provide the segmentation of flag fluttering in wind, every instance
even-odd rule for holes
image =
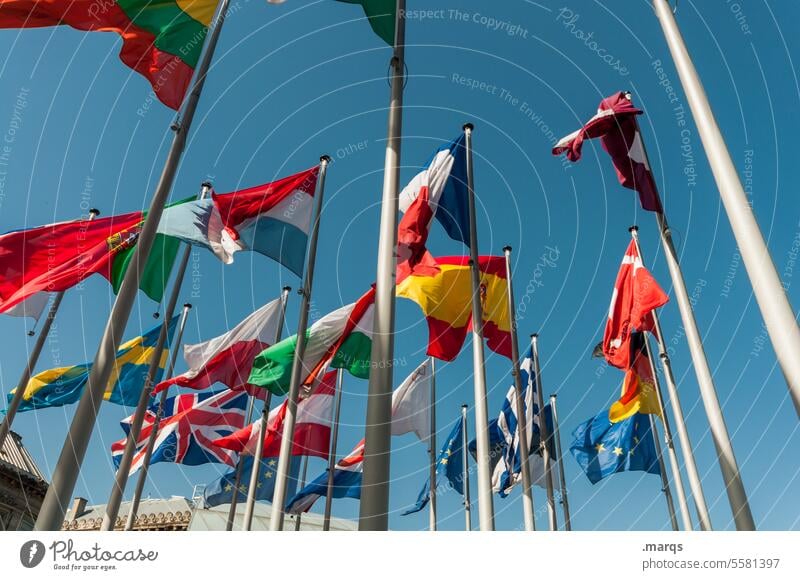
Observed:
[[[636,121],[636,115],[642,114],[641,110],[635,108],[627,94],[622,91],[602,100],[596,114],[582,128],[563,138],[555,145],[552,151],[555,156],[565,152],[569,161],[578,161],[581,157],[582,144],[586,138],[600,138],[602,146],[610,155],[620,183],[625,187],[637,191],[644,210],[662,212],[662,206],[651,170],[648,164]]]
[[[235,491],[237,494],[237,504],[243,505],[247,499],[249,482],[240,481],[238,489],[234,490],[236,479],[237,469],[230,470],[204,488],[203,493],[203,499],[206,506],[211,507],[232,503]],[[255,497],[257,501],[272,501],[277,473],[277,460],[271,458],[262,461]],[[290,495],[295,492],[298,482],[298,476],[302,460],[294,457],[291,463],[288,487]],[[245,456],[240,458],[241,466],[241,473],[252,473],[254,457]]]
[[[118,349],[113,369],[106,386],[104,394],[104,400],[120,405],[135,406],[140,397],[159,335],[162,327],[162,322],[143,335],[127,341]],[[69,367],[61,367],[47,370],[36,374],[28,382],[18,412],[28,411],[71,404],[79,400],[87,383],[93,364],[89,362]],[[169,344],[180,316],[176,316],[171,319],[167,332],[167,341],[161,355],[155,380],[159,379],[167,363]],[[15,390],[8,394],[9,402],[13,397]]]
[[[655,331],[654,320],[651,313],[655,309],[667,303],[669,298],[643,264],[637,250],[636,243],[631,241],[623,258],[612,295],[603,341],[603,352],[608,364],[627,371],[632,365],[630,340],[633,332]]]
[[[593,484],[612,474],[624,471],[642,471],[652,474],[661,473],[652,433],[650,416],[638,413],[617,423],[610,422],[608,409],[578,426],[573,433],[574,439],[570,446],[570,450],[582,469]]]
[[[244,424],[248,395],[244,392],[226,390],[221,391],[183,394],[168,398],[164,407],[164,413],[159,425],[150,463],[166,462],[187,465],[199,465],[209,463],[223,463],[234,466],[236,456],[234,452],[214,446],[211,442],[241,428]],[[155,423],[159,402],[155,400],[147,411],[136,445],[136,450],[129,472],[130,476],[142,467],[148,441]],[[114,463],[118,468],[126,443],[126,438],[112,444],[111,450]],[[119,422],[127,436],[130,432],[131,416]]]
[[[375,291],[373,287],[356,302],[338,309],[315,322],[308,330],[302,372],[304,379],[301,384],[311,384],[320,377],[327,368],[342,368],[359,378],[369,378]],[[292,364],[298,335],[294,335],[265,350],[256,357],[249,380],[252,385],[269,389],[273,394],[284,395],[289,391]]]
[[[189,368],[186,372],[158,384],[153,391],[157,393],[174,385],[199,390],[207,388],[216,383],[221,383],[233,390],[244,388],[249,392],[262,390],[248,387],[248,379],[256,356],[275,342],[282,315],[283,304],[279,298],[254,311],[229,332],[202,343],[184,346],[184,358]]]
[[[430,359],[427,359],[414,370],[393,393],[392,402],[392,422],[391,431],[394,436],[412,432],[422,441],[426,441],[431,435],[431,422],[430,418],[431,406],[431,380],[433,372]]]
[[[148,79],[157,97],[170,108],[178,110],[188,88],[201,53],[208,28],[219,0],[108,0],[101,2],[94,0],[3,0],[0,4],[0,28],[35,28],[65,24],[83,31],[115,31],[124,39],[119,57],[124,63]]]
[[[438,495],[450,487],[460,494],[464,494],[463,477],[464,468],[463,447],[463,422],[460,417],[443,444],[437,457],[436,468],[436,494]],[[429,477],[419,494],[416,504],[400,515],[407,515],[421,511],[428,503],[430,499],[431,482]]]
[[[435,271],[414,272],[397,285],[397,296],[412,300],[419,305],[427,319],[429,330],[428,355],[447,361],[454,360],[460,351],[472,324],[472,285],[468,256],[435,257]],[[507,300],[507,287],[505,257],[481,256],[479,260],[481,301],[483,305],[483,331],[489,349],[511,359],[510,319]]]
[[[281,179],[274,182],[225,194],[213,193],[212,197],[166,208],[158,225],[159,232],[208,249],[226,264],[233,263],[233,254],[246,249],[266,255],[300,276],[303,272],[308,235],[311,225],[314,197],[319,169],[316,165],[310,169]]]
[[[358,4],[362,5],[364,11],[374,32],[390,46],[394,46],[395,38],[396,14],[396,0],[339,0],[337,1],[353,4]]]
[[[613,424],[628,418],[637,413],[660,415],[660,407],[654,379],[647,352],[646,339],[644,333],[633,332],[630,341],[632,365],[625,373],[620,399],[611,405],[609,412],[609,419]]]
[[[333,404],[336,387],[337,371],[331,371],[325,375],[309,394],[303,396],[298,403],[292,453],[293,456],[310,456],[327,459],[329,455]],[[255,455],[259,437],[262,437],[261,419],[223,438],[213,441],[214,445],[245,455]],[[270,412],[267,422],[267,431],[263,435],[264,441],[262,457],[279,457],[283,435],[284,421],[287,412],[288,400]]]
[[[37,323],[43,313],[45,308],[49,302],[52,293],[43,291],[33,294],[24,300],[3,313],[10,316],[24,318],[33,318]]]

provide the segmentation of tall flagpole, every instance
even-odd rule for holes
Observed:
[[[106,511],[101,526],[101,531],[113,531],[115,526],[124,492],[129,476],[130,469],[147,409],[150,403],[152,391],[155,385],[155,378],[158,372],[163,352],[169,338],[167,334],[178,300],[191,252],[191,247],[187,243],[181,258],[168,303],[165,309],[163,323],[156,344],[153,349],[146,378],[130,426],[123,453],[115,476],[115,480],[106,505]],[[202,199],[206,197],[211,189],[210,182],[203,182],[198,198]]]
[[[320,158],[319,172],[315,195],[314,219],[308,246],[307,262],[303,284],[300,293],[302,297],[299,314],[297,337],[293,360],[289,391],[287,395],[287,409],[283,425],[283,431],[275,483],[270,524],[270,531],[278,531],[283,530],[284,510],[291,467],[295,425],[301,384],[304,379],[304,366],[303,361],[307,339],[306,335],[313,282],[323,198],[327,169],[331,159],[327,155]]]
[[[523,522],[526,531],[536,531],[531,479],[530,448],[528,432],[527,416],[519,368],[520,358],[518,343],[515,300],[514,299],[511,264],[511,246],[505,246],[503,250],[505,257],[507,288],[507,299],[510,323],[512,361],[511,359],[512,374],[515,396],[515,412],[517,417],[518,449],[520,456],[520,467],[522,484]]]
[[[84,392],[78,405],[35,525],[35,531],[60,530],[66,509],[69,504],[94,427],[105,388],[114,366],[116,354],[131,312],[140,280],[154,241],[165,204],[170,193],[197,106],[224,21],[230,0],[221,0],[219,10],[196,74],[193,86],[184,109],[182,121],[173,125],[175,135],[134,251],[132,258],[133,267],[128,268],[113,307],[97,352]]]
[[[267,434],[272,395],[271,391],[267,391],[259,421],[259,431],[250,478],[243,521],[243,530],[248,531],[252,530],[252,523],[263,457],[264,442]],[[281,298],[281,309],[274,344],[280,342],[285,319],[286,306],[291,288],[287,286],[282,289]]]
[[[234,479],[233,490],[226,523],[226,531],[232,531],[235,521],[235,517],[237,510],[238,503],[239,489],[243,472],[243,463],[241,455],[238,456],[234,473]],[[256,397],[250,395],[246,413],[246,420],[248,425],[253,422],[253,417]]]
[[[469,456],[468,445],[467,416],[468,407],[465,403],[461,408],[462,414],[462,461],[463,465],[462,478],[464,505],[466,531],[471,531],[472,527],[471,520],[471,504],[469,478],[469,467],[468,460]]]
[[[301,490],[306,486],[309,457],[308,455],[305,455],[303,461],[302,473],[301,478],[299,484]],[[295,531],[300,531],[302,520],[302,511],[295,516]]]
[[[481,298],[480,266],[478,248],[474,186],[472,147],[472,133],[474,126],[468,123],[463,128],[465,135],[467,180],[470,229],[470,257],[472,292],[472,334],[476,440],[477,444],[476,457],[478,484],[478,500],[479,526],[481,531],[494,531],[494,514],[490,468],[487,395],[483,333],[483,316]]]
[[[365,432],[365,447],[359,519],[359,530],[388,530],[389,487],[391,439],[391,404],[393,381],[397,225],[399,178],[402,126],[403,88],[405,77],[405,0],[397,0],[394,50],[391,62],[391,92],[389,108],[377,267],[374,323],[371,355],[372,367],[370,371]]]
[[[559,425],[556,404],[556,394],[550,394],[550,404],[553,423],[553,431],[555,452],[556,456],[555,458],[559,473],[559,477],[561,500],[565,523],[565,531],[571,531],[571,519],[568,501],[566,478],[565,477]]]
[[[779,363],[783,371],[796,412],[800,415],[800,333],[794,312],[789,302],[758,224],[750,207],[740,179],[713,113],[703,86],[686,47],[671,8],[666,0],[653,0],[654,8],[660,22],[697,127],[744,263],[752,284],[753,290]],[[733,492],[734,516],[738,529],[745,530],[756,528],[731,454],[722,458],[727,464],[726,486]]]
[[[679,531],[678,521],[676,516],[674,504],[668,478],[666,472],[666,468],[661,445],[659,439],[659,435],[656,424],[652,416],[648,414],[656,455],[658,460],[662,485],[662,490],[666,502],[671,525],[673,531]],[[691,530],[690,526],[687,530]]]
[[[429,513],[429,527],[430,531],[437,531],[437,496],[436,492],[437,478],[436,420],[436,383],[435,360],[433,357],[429,357],[431,370],[430,389],[430,425],[429,448],[430,470]]]
[[[337,452],[341,405],[343,393],[342,390],[343,385],[344,369],[339,369],[337,376],[337,382],[334,421],[329,453],[329,458],[327,480],[325,510],[324,508],[323,531],[329,531],[330,527],[333,496],[334,474]]]
[[[558,530],[555,502],[554,484],[553,479],[549,448],[547,444],[550,438],[550,434],[546,421],[544,412],[543,391],[538,346],[538,334],[531,334],[531,341],[536,382],[536,388],[537,404],[539,408],[540,447],[543,464],[548,505],[548,514],[550,530],[554,531]]]
[[[7,436],[23,398],[29,381],[32,375],[50,331],[53,322],[64,296],[65,290],[56,293],[48,311],[46,319],[35,342],[27,364],[20,378],[6,412],[5,416],[0,424],[0,449],[2,449]],[[90,209],[88,220],[93,220],[101,213],[96,209]]]
[[[163,416],[167,390],[164,390],[161,395],[156,415],[147,443],[139,475],[131,502],[126,522],[123,531],[129,531],[133,530],[141,498],[147,478],[151,459],[161,420]],[[189,303],[183,305],[182,316],[171,353],[169,366],[165,375],[165,380],[172,378],[177,357],[182,340],[189,311],[193,306]],[[191,247],[187,247],[186,252],[191,251]]]

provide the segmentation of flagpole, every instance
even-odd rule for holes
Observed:
[[[467,183],[470,230],[470,257],[472,292],[472,334],[476,440],[477,444],[476,457],[478,484],[478,500],[479,526],[481,531],[494,531],[494,513],[489,456],[488,412],[483,333],[483,318],[481,298],[480,266],[478,249],[472,151],[472,133],[474,126],[468,122],[463,128],[465,135]]]
[[[101,526],[101,531],[113,531],[129,476],[129,472],[136,450],[138,439],[155,384],[155,377],[159,370],[161,358],[169,337],[167,336],[170,322],[173,316],[180,294],[183,281],[191,253],[191,246],[187,244],[180,261],[168,303],[165,309],[163,323],[150,359],[148,372],[130,426],[123,453],[115,475],[115,479],[106,506],[106,511]],[[197,199],[205,199],[212,187],[209,182],[203,182]]]
[[[340,419],[341,403],[343,394],[342,389],[343,385],[344,369],[339,369],[337,375],[336,402],[333,429],[329,453],[329,459],[326,492],[326,498],[323,525],[323,531],[329,531],[330,527],[332,507],[333,495],[334,471],[336,463],[336,457],[338,442],[338,436]]]
[[[691,59],[671,8],[666,0],[654,0],[653,4],[662,28],[697,127],[744,263],[752,284],[753,290],[779,363],[782,369],[796,411],[800,416],[800,329],[758,224],[750,207],[740,179],[716,120],[701,81]],[[733,487],[736,503],[734,514],[738,529],[755,529],[743,488],[735,477],[725,478],[729,488]],[[735,466],[729,465],[728,470],[733,471]],[[733,455],[724,459],[729,463]]]
[[[389,487],[391,438],[391,402],[393,383],[396,265],[397,223],[402,122],[403,88],[405,77],[405,0],[396,0],[395,44],[391,61],[391,92],[389,108],[377,267],[373,334],[365,432],[365,443],[359,519],[359,530],[388,530]]]
[[[471,531],[472,527],[471,520],[471,507],[468,458],[469,458],[468,445],[467,420],[467,413],[468,407],[465,403],[461,408],[462,414],[462,455],[463,471],[462,475],[463,481],[465,522],[466,527],[466,531]]]
[[[259,421],[259,435],[257,439],[247,496],[243,522],[243,530],[248,531],[252,530],[252,522],[257,493],[258,482],[261,470],[264,441],[267,434],[272,395],[271,391],[267,391]],[[291,288],[287,286],[282,289],[281,298],[281,308],[274,345],[280,342],[285,319],[285,314],[288,297]]]
[[[429,527],[430,531],[437,531],[437,502],[436,487],[437,477],[436,473],[437,463],[436,436],[436,392],[435,361],[434,357],[429,357],[431,369],[430,396],[430,423],[429,454],[430,464],[429,468],[430,474],[429,511]]]
[[[566,480],[564,470],[561,442],[558,418],[556,407],[556,394],[550,394],[550,402],[553,424],[555,451],[556,455],[555,459],[558,467],[562,508],[563,510],[566,531],[571,531],[571,519],[568,501]]]
[[[61,291],[56,293],[48,311],[46,319],[35,342],[27,364],[22,374],[6,411],[5,416],[0,424],[0,449],[2,449],[7,436],[10,430],[17,412],[22,402],[26,389],[39,358],[44,345],[49,335],[53,321],[60,307],[65,291]],[[100,214],[99,210],[92,208],[89,212],[88,221],[92,221]]]
[[[536,389],[537,403],[539,410],[540,448],[544,466],[543,465],[548,504],[548,512],[550,531],[557,531],[558,527],[556,513],[554,487],[551,462],[549,449],[547,445],[550,435],[544,414],[543,389],[538,347],[538,334],[531,334],[531,342],[533,354],[533,358],[536,380]]]
[[[217,16],[197,71],[192,89],[185,106],[182,121],[172,125],[175,133],[166,161],[138,239],[131,261],[134,267],[128,267],[99,345],[87,383],[77,408],[35,525],[35,531],[56,531],[61,528],[65,512],[69,504],[94,427],[105,388],[114,367],[116,354],[131,312],[141,277],[153,244],[164,207],[172,187],[185,146],[190,128],[225,18],[230,0],[221,0]]]
[[[131,502],[126,522],[124,528],[124,532],[133,530],[141,498],[148,473],[153,450],[166,401],[166,389],[161,394],[155,420],[152,426],[145,451],[140,472]],[[165,380],[172,378],[179,348],[181,344],[189,311],[193,307],[189,302],[183,305],[182,316],[178,330],[174,340],[174,345],[171,354],[169,366],[165,375]],[[187,251],[192,250],[188,246]]]
[[[232,531],[238,504],[239,488],[240,487],[243,468],[243,463],[241,455],[238,456],[236,465],[234,479],[233,491],[226,524],[226,531]],[[248,425],[253,422],[253,417],[256,397],[250,396],[248,401],[247,412],[246,411]]]
[[[302,474],[300,482],[300,489],[302,489],[306,486],[309,456],[305,454],[303,461]],[[302,512],[295,515],[295,531],[300,531],[301,524],[302,518]]]
[[[287,408],[284,420],[279,459],[277,467],[270,524],[270,531],[279,531],[283,529],[284,515],[284,507],[291,468],[293,444],[299,394],[304,372],[303,360],[307,341],[306,335],[313,282],[323,198],[327,169],[331,159],[326,155],[320,158],[319,172],[315,195],[314,219],[308,247],[307,263],[303,284],[300,293],[302,297],[299,314],[297,337],[293,360],[289,391],[287,395]]]
[[[515,411],[517,418],[518,443],[517,448],[520,455],[520,468],[522,479],[523,522],[526,531],[535,531],[535,511],[532,492],[530,461],[530,439],[528,435],[527,414],[525,407],[525,401],[519,368],[520,357],[518,343],[516,316],[516,308],[513,291],[511,261],[512,246],[505,246],[503,250],[505,257],[507,288],[507,299],[510,323],[511,345],[512,358],[511,363],[511,369],[515,395]]]
[[[657,427],[652,415],[648,415],[651,430],[653,438],[655,451],[658,459],[660,473],[662,485],[662,490],[666,502],[671,525],[673,531],[679,531],[678,521],[676,516],[674,504],[668,478],[666,474],[666,467],[660,442]],[[691,530],[690,526],[687,530]]]

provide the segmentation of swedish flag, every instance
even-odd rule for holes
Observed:
[[[128,341],[119,348],[113,369],[104,393],[104,400],[121,405],[136,406],[141,393],[162,325],[159,324],[145,334]],[[93,363],[85,363],[79,365],[50,369],[37,374],[29,380],[19,410],[21,412],[70,404],[78,401],[87,382]],[[168,340],[159,362],[159,369],[155,378],[156,383],[160,381],[168,358],[169,343],[174,332],[179,316],[174,316],[170,322],[167,334]],[[8,396],[9,402],[13,396],[13,390]]]

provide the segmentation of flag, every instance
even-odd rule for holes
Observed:
[[[428,355],[447,361],[453,360],[458,354],[471,327],[472,311],[472,283],[468,257],[435,257],[436,266],[434,272],[415,272],[397,285],[397,296],[412,300],[419,305],[427,319],[429,330]],[[479,260],[481,279],[480,291],[483,308],[483,331],[489,349],[511,359],[510,322],[507,299],[507,284],[505,258],[482,256]]]
[[[396,0],[339,0],[337,1],[353,4],[360,4],[374,32],[390,46],[394,46],[395,40],[396,12]]]
[[[280,263],[299,276],[303,273],[308,234],[311,224],[314,197],[319,168],[315,167],[270,183],[226,194],[212,194],[211,198],[198,200],[165,209],[158,227],[159,232],[208,249],[226,264],[232,263],[234,252],[245,250],[251,250],[265,255]]]
[[[233,468],[219,478],[206,486],[203,491],[203,500],[206,507],[211,507],[232,503],[237,469]],[[277,460],[271,458],[262,460],[255,497],[257,501],[272,501],[277,473]],[[254,458],[250,456],[244,456],[240,458],[242,475],[237,492],[237,504],[244,504],[247,499],[249,484],[249,475],[252,471]],[[294,458],[291,463],[288,484],[288,493],[291,495],[295,493],[302,459]]]
[[[612,295],[603,342],[603,351],[607,361],[610,365],[626,370],[631,366],[631,352],[630,341],[631,333],[635,331],[654,331],[654,322],[651,311],[665,304],[669,298],[643,264],[637,250],[636,244],[632,239],[623,258]]]
[[[223,463],[234,466],[236,453],[211,445],[212,441],[235,431],[243,426],[248,397],[246,393],[227,390],[215,392],[181,394],[167,399],[151,457],[150,463],[166,462],[187,465],[199,465],[209,463]],[[141,468],[150,434],[154,426],[159,402],[155,400],[148,410],[136,444],[136,451],[129,472],[130,476]],[[111,450],[114,463],[118,468],[126,443],[126,438],[112,444]],[[127,436],[130,432],[130,425],[134,416],[130,416],[120,423]]]
[[[631,336],[630,344],[632,351],[631,357],[632,365],[626,372],[624,377],[620,399],[611,405],[609,412],[609,418],[612,423],[621,421],[637,413],[661,415],[659,402],[652,370],[647,352],[646,338],[644,334],[639,332],[634,332]]]
[[[3,313],[6,315],[25,318],[26,317],[33,318],[37,323],[48,304],[52,293],[42,291],[31,295],[23,301]]]
[[[463,473],[464,469],[463,456],[463,420],[459,418],[442,446],[437,458],[436,467],[436,491],[437,495],[451,487],[463,496]],[[421,511],[427,504],[430,498],[430,492],[431,482],[429,477],[419,495],[415,505],[400,515],[407,515]]]
[[[372,288],[356,302],[343,307],[321,318],[307,330],[307,338],[302,367],[303,384],[310,384],[328,368],[344,368],[358,378],[369,378],[373,323],[375,290]],[[255,359],[249,381],[253,385],[266,388],[276,395],[285,395],[289,390],[292,366],[297,340],[296,334],[263,351]]]
[[[426,245],[432,218],[437,219],[451,238],[469,245],[469,224],[465,137],[463,132],[459,137],[437,149],[427,166],[418,173],[401,192],[399,197],[400,209],[404,214],[398,226],[398,283],[419,265],[428,266],[434,259],[427,253]]]
[[[416,368],[393,393],[392,404],[392,435],[401,435],[412,432],[422,441],[429,440],[431,433],[431,423],[430,419],[431,405],[431,382],[433,370],[430,359],[426,360]]]
[[[155,237],[141,277],[139,287],[147,296],[156,302],[161,302],[181,242],[177,239],[158,234]],[[115,296],[119,292],[126,272],[134,253],[135,246],[131,246],[121,250],[115,257],[112,263],[110,280]]]
[[[106,385],[103,399],[112,403],[128,406],[137,406],[149,369],[150,364],[163,323],[160,323],[143,335],[125,342],[118,350],[113,369]],[[84,363],[69,367],[61,367],[43,371],[31,377],[25,389],[19,412],[62,406],[76,402],[80,399],[94,363]],[[175,316],[170,320],[167,332],[167,340],[159,362],[159,366],[154,380],[159,380],[167,363],[169,347],[179,316]],[[8,394],[9,402],[13,397],[15,390]]]
[[[620,183],[625,187],[637,191],[643,209],[661,213],[663,209],[652,173],[647,160],[641,137],[636,124],[636,115],[642,114],[641,110],[635,108],[627,94],[622,91],[602,100],[599,106],[597,114],[579,130],[563,138],[554,146],[552,153],[557,156],[566,151],[569,161],[576,161],[580,160],[583,141],[587,138],[600,138],[602,146],[610,155]]]
[[[574,440],[570,446],[570,451],[593,484],[612,474],[624,471],[642,471],[653,474],[661,474],[652,433],[650,417],[638,413],[617,423],[610,423],[608,409],[578,426],[573,433]]]
[[[310,456],[329,459],[331,425],[337,372],[333,371],[326,374],[310,393],[304,396],[297,405],[296,420],[293,442],[292,456]],[[245,455],[254,455],[261,432],[261,419],[223,438],[213,441],[214,445]],[[288,400],[270,412],[267,422],[267,433],[263,435],[264,443],[262,457],[279,457]]]
[[[283,306],[281,299],[276,299],[255,311],[228,332],[203,343],[184,346],[184,357],[189,370],[180,375],[159,383],[154,390],[154,394],[166,389],[173,385],[199,390],[207,388],[215,383],[222,383],[233,390],[245,389],[250,391],[247,381],[256,355],[275,342],[282,316]]]
[[[168,107],[179,110],[203,48],[205,37],[219,0],[107,0],[100,2],[93,0],[3,0],[0,6],[0,28],[35,28],[65,24],[83,31],[116,31],[123,39],[120,58],[125,64],[148,79],[156,96]]]

